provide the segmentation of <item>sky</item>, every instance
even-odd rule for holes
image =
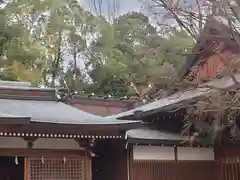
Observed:
[[[117,0],[119,3],[119,7],[120,5],[119,10],[121,14],[122,14],[133,11],[140,11],[142,4],[138,1],[140,0]],[[91,2],[92,4],[94,0],[79,0],[83,7],[89,10],[89,7],[91,7]],[[105,4],[102,6],[107,6],[109,0],[103,0],[101,1]],[[105,9],[107,9],[106,7]]]
[[[138,1],[140,0],[116,0],[119,1],[119,13],[122,14],[123,14],[134,11],[140,11],[142,4]],[[91,4],[95,0],[79,0],[79,1],[83,8],[87,9],[85,10],[90,10]],[[66,68],[68,64],[72,59],[72,57],[70,55],[66,54],[65,53],[64,58],[68,60],[66,61],[65,62],[65,66]],[[78,63],[80,67],[80,68],[84,68],[84,63],[81,59]],[[105,8],[103,9],[107,9],[107,2],[112,0],[102,0],[103,4],[105,1],[105,4],[103,6],[105,5]],[[107,13],[106,11],[106,15],[107,17]]]

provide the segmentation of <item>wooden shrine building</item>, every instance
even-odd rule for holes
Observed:
[[[202,137],[195,140],[191,143],[191,139],[188,137],[182,136],[181,133],[183,126],[182,120],[184,119],[184,111],[175,112],[171,110],[174,105],[180,101],[176,97],[174,102],[171,96],[166,98],[160,99],[124,112],[120,113],[116,115],[108,116],[109,119],[113,118],[126,119],[140,119],[145,123],[144,127],[132,129],[127,131],[125,136],[127,143],[126,148],[128,152],[129,166],[129,180],[143,180],[147,179],[152,180],[203,180],[216,180],[215,167],[215,160],[214,147],[210,140],[210,139]],[[182,97],[188,99],[196,93],[191,94],[188,92],[188,96]]]
[[[179,80],[187,79],[194,83],[198,84],[197,88],[186,89],[180,92],[175,92],[166,97],[155,100],[121,113],[114,115],[108,116],[109,119],[136,120],[141,119],[144,123],[144,127],[128,130],[125,135],[129,157],[129,180],[220,180],[240,180],[240,153],[239,142],[239,135],[234,142],[225,137],[228,143],[217,146],[213,143],[212,138],[205,134],[203,134],[193,141],[190,137],[184,137],[180,134],[183,128],[183,122],[186,112],[183,105],[190,105],[197,102],[201,98],[210,93],[214,93],[216,89],[207,88],[212,86],[222,89],[228,89],[235,88],[236,85],[231,76],[218,76],[224,70],[226,66],[230,66],[234,67],[233,75],[238,82],[240,82],[239,65],[238,61],[234,62],[234,59],[239,58],[240,48],[235,41],[233,34],[240,40],[240,36],[231,31],[228,26],[219,20],[218,17],[210,17],[207,22],[203,31],[196,45],[193,49],[193,53],[189,56],[185,65],[180,72]],[[204,128],[205,123],[194,124],[193,128]]]
[[[1,171],[0,176],[0,180],[13,180],[17,179],[24,180],[90,180],[94,179],[98,180],[127,179],[127,167],[126,152],[124,149],[125,142],[124,137],[126,130],[139,126],[142,123],[138,121],[126,121],[114,119],[110,119],[87,113],[64,103],[57,99],[55,89],[29,87],[28,84],[8,82],[0,82],[0,167]],[[92,172],[93,168],[97,172]]]
[[[192,141],[190,137],[185,137],[181,135],[185,110],[171,111],[178,105],[182,103],[192,103],[208,93],[214,93],[214,90],[200,87],[193,90],[186,90],[134,108],[134,102],[129,104],[124,102],[119,106],[117,101],[105,102],[98,100],[76,99],[67,104],[56,97],[56,89],[30,87],[26,84],[0,82],[0,180],[11,180],[15,179],[28,180],[159,180],[240,180],[240,152],[239,148],[221,147],[216,148],[209,137],[204,135]],[[232,38],[214,39],[214,37],[219,37],[219,32],[229,33],[228,28],[213,19],[206,24],[202,35],[193,50],[195,56],[190,56],[181,73],[181,78],[190,77],[192,81],[204,83],[209,80],[208,85],[213,85],[222,88],[231,88],[234,84],[232,79],[227,76],[212,80],[224,65],[215,57],[223,56],[234,57],[240,55]],[[196,65],[200,70],[193,74],[190,69]],[[91,114],[93,107],[100,116]],[[235,74],[236,79],[240,81],[240,74]],[[204,33],[212,35],[207,37]]]

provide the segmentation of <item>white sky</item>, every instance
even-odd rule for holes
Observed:
[[[118,0],[119,2],[119,8],[120,14],[122,14],[134,11],[140,11],[142,4],[138,2],[140,1],[138,0]],[[87,10],[90,10],[91,4],[95,0],[79,0],[80,4]],[[66,68],[70,60],[71,61],[72,61],[72,57],[69,54],[65,53],[64,56],[65,62],[64,60],[64,65]],[[79,58],[77,64],[78,62],[78,66],[82,69],[85,67],[84,64],[83,59]],[[107,4],[108,0],[102,0],[104,4],[104,2],[106,2],[105,4],[107,7]],[[108,8],[103,8],[106,9]],[[106,14],[107,16],[107,11]]]
[[[116,0],[120,2],[118,2],[120,7],[119,8],[120,14],[124,14],[132,11],[140,11],[142,4],[138,1],[140,0]],[[88,10],[90,9],[91,5],[92,4],[94,0],[79,0],[81,5]],[[107,11],[107,5],[108,1],[112,1],[110,0],[102,0],[103,4],[103,8],[104,6],[104,2],[105,4],[105,11]],[[107,15],[107,12],[106,13]]]
[[[120,8],[119,10],[121,14],[122,14],[133,11],[139,11],[141,8],[142,4],[138,2],[140,1],[139,0],[118,0],[119,2]],[[94,0],[79,0],[82,5],[87,9],[89,9],[89,7]],[[104,4],[104,1],[106,6],[107,6],[107,2],[110,0],[102,0]]]

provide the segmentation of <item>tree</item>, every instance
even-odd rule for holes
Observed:
[[[74,0],[62,1],[30,1],[20,0],[18,1],[8,2],[3,9],[2,18],[3,27],[2,32],[2,61],[3,73],[2,78],[8,78],[12,80],[30,80],[35,84],[43,84],[46,86],[58,87],[59,85],[68,87],[70,91],[81,91],[92,92],[122,96],[136,94],[141,97],[147,95],[150,89],[165,89],[169,84],[169,79],[175,76],[175,71],[184,61],[184,54],[186,50],[192,43],[192,39],[185,33],[181,31],[172,29],[168,37],[160,35],[158,31],[149,21],[148,17],[140,13],[131,13],[120,16],[118,11],[120,4],[115,1],[109,1],[108,6],[108,14],[107,18],[103,18],[103,12],[97,17],[91,13],[86,11]],[[176,50],[171,46],[176,45]],[[100,6],[100,10],[102,5],[99,0]]]
[[[1,33],[1,54],[2,78],[11,80],[30,81],[35,84],[42,84],[54,87],[58,84],[59,79],[64,70],[64,61],[70,61],[65,59],[67,55],[65,54],[75,54],[79,55],[85,51],[86,38],[82,38],[89,35],[86,33],[91,33],[94,29],[94,23],[95,19],[93,15],[85,11],[75,0],[62,1],[30,1],[21,0],[17,1],[6,2],[6,4],[2,10],[0,21],[2,25]],[[74,59],[76,63],[78,57]],[[75,72],[77,71],[75,67]]]
[[[180,64],[184,62],[184,57],[183,52],[190,47],[193,41],[187,34],[174,30],[168,38],[160,36],[155,28],[149,22],[149,18],[140,13],[130,13],[121,16],[116,20],[114,24],[110,24],[107,22],[103,22],[106,24],[102,30],[101,35],[97,40],[92,43],[91,47],[91,51],[94,52],[94,56],[89,62],[93,68],[90,75],[94,82],[98,84],[98,87],[107,87],[107,84],[110,84],[118,82],[119,86],[123,86],[122,91],[128,95],[133,93],[142,96],[147,93],[149,87],[155,86],[158,88],[164,88],[163,85],[164,79],[169,83],[169,77],[174,76],[175,68],[178,68]],[[178,58],[172,48],[173,43],[178,44],[176,48],[178,51]],[[111,91],[107,91],[107,93],[111,93]]]
[[[113,22],[119,17],[120,13],[119,11],[120,9],[121,4],[120,1],[116,0],[91,0],[89,1],[90,11],[94,14],[95,14],[99,17],[106,20],[111,23],[115,23]]]
[[[239,4],[236,0],[218,1],[203,1],[199,0],[193,1],[175,1],[155,0],[151,0],[148,6],[149,9],[158,20],[168,18],[167,22],[171,21],[173,25],[181,29],[191,36],[198,42],[200,42],[199,36],[203,29],[206,22],[211,18],[216,19],[228,29],[227,31],[222,31],[220,36],[218,34],[214,35],[205,33],[204,36],[209,37],[208,40],[212,42],[220,42],[210,47],[218,46],[216,49],[211,47],[209,53],[213,53],[219,56],[224,66],[223,70],[219,72],[218,76],[215,78],[225,76],[230,78],[232,80],[234,88],[229,89],[225,89],[213,86],[206,87],[214,90],[214,93],[207,94],[204,99],[199,101],[194,105],[189,108],[187,104],[182,104],[181,107],[187,109],[189,113],[186,118],[186,126],[189,130],[195,122],[200,120],[205,124],[207,120],[208,127],[200,130],[193,135],[198,135],[202,133],[202,131],[209,133],[213,139],[213,143],[221,143],[223,139],[223,132],[227,131],[229,136],[228,138],[236,136],[236,129],[239,129],[238,121],[239,113],[239,83],[234,74],[239,71],[239,61],[238,59],[240,46],[239,35],[239,29],[240,17],[238,12],[239,8]],[[226,56],[226,58],[221,58],[222,57],[221,53],[226,53],[221,50],[221,45],[223,41],[233,42],[236,50],[231,56]],[[198,84],[194,84],[194,88],[203,87],[205,85],[196,83]],[[191,70],[195,75],[199,69],[197,68]],[[194,82],[187,82],[192,85]],[[162,23],[159,20],[159,25]],[[196,53],[203,53],[201,52],[193,52]],[[186,90],[186,85],[183,86]]]
[[[2,27],[1,32],[2,41],[1,42],[1,59],[2,75],[1,75],[4,79],[13,80],[28,80],[34,82],[39,81],[39,72],[37,68],[38,65],[37,60],[41,52],[39,50],[39,43],[33,43],[33,40],[30,36],[31,28],[31,24],[26,23],[26,16],[23,14],[26,13],[26,7],[29,3],[22,1],[17,2],[19,3],[13,2],[9,2],[2,11],[0,19]],[[33,16],[33,12],[29,11],[28,17]]]

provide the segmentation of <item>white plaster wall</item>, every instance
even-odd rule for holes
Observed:
[[[169,147],[153,146],[133,146],[133,159],[136,160],[173,160],[175,159],[174,154],[174,149],[173,147]]]
[[[0,137],[0,148],[26,148],[27,146],[27,142],[22,139],[23,138],[17,137]]]
[[[75,140],[71,139],[66,139],[50,138],[41,138],[37,139],[34,143],[33,148],[40,149],[80,149],[79,145]]]
[[[199,148],[183,147],[178,147],[177,150],[178,160],[214,160],[214,150],[211,148]]]

